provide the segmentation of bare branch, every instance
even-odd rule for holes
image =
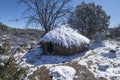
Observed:
[[[66,15],[69,11],[69,7],[66,7],[67,3],[71,0],[18,0],[18,2],[24,4],[26,8],[25,12],[24,13],[26,13],[26,12],[30,14],[29,15],[27,14],[27,17],[23,17],[26,18],[31,24],[31,22],[35,23],[39,24],[38,23],[42,25],[42,26],[45,30],[45,32],[47,32],[51,30],[54,25],[55,25],[57,20],[62,17]]]

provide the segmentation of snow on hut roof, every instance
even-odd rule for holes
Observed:
[[[49,42],[54,43],[67,47],[67,48],[73,46],[77,47],[82,45],[85,44],[89,44],[90,40],[84,36],[80,34],[76,31],[69,27],[69,25],[65,24],[67,25],[61,25],[63,26],[54,29],[47,33],[42,37],[40,38],[40,42]]]

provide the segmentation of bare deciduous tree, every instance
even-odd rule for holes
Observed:
[[[57,21],[62,17],[66,15],[66,13],[68,13],[70,9],[69,9],[67,5],[70,1],[71,0],[18,0],[18,4],[19,3],[25,4],[24,5],[26,8],[25,12],[23,12],[25,16],[23,17],[27,19],[27,23],[33,23],[37,24],[36,23],[41,25],[41,26],[45,31],[46,32],[51,31],[49,30],[53,29],[54,26],[55,28],[56,21]],[[26,11],[27,13],[29,14],[25,15]]]

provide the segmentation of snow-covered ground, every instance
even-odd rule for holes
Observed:
[[[95,48],[91,51],[88,51],[88,54],[92,54],[86,58],[83,59],[78,61],[78,64],[83,65],[85,65],[95,76],[96,77],[104,77],[108,79],[109,80],[113,79],[118,80],[120,80],[120,42],[110,41],[104,41],[102,44],[104,45],[100,47],[97,46],[97,48],[93,47]],[[98,43],[96,44],[100,44],[102,43]],[[92,46],[94,46],[93,44]]]
[[[107,41],[99,42],[94,42],[90,44],[91,49],[88,51],[73,55],[67,56],[49,55],[42,55],[42,49],[40,48],[36,48],[32,50],[25,53],[21,53],[15,54],[15,56],[16,60],[20,67],[32,67],[32,71],[34,71],[36,70],[36,67],[46,66],[50,71],[50,76],[53,75],[54,75],[54,80],[56,80],[61,77],[61,78],[68,77],[60,80],[67,80],[69,77],[69,80],[73,80],[71,79],[74,78],[68,75],[74,75],[72,74],[75,73],[74,67],[69,70],[64,67],[66,66],[63,66],[62,68],[62,64],[69,62],[77,61],[78,63],[78,64],[86,66],[88,70],[92,72],[96,78],[99,77],[103,77],[109,80],[114,79],[116,80],[120,80],[120,42],[105,40]],[[73,73],[70,74],[66,74],[72,71]],[[31,75],[32,72],[29,74],[27,75]],[[60,67],[58,67],[56,66],[60,65]],[[65,68],[65,70],[63,70],[64,68]],[[59,70],[57,69],[59,68]],[[59,77],[58,75],[59,73]],[[54,72],[55,71],[57,72]]]
[[[28,80],[28,77],[33,74],[33,72],[37,70],[38,67],[45,66],[50,71],[48,75],[53,77],[53,80],[58,80],[60,77],[60,80],[73,80],[73,79],[76,75],[76,71],[74,67],[68,66],[63,65],[66,63],[72,62],[76,62],[80,65],[86,66],[89,71],[93,73],[96,78],[99,77],[103,77],[107,79],[108,80],[114,79],[115,80],[120,80],[120,42],[108,40],[100,42],[92,42],[90,46],[90,50],[89,51],[81,52],[81,53],[68,56],[50,55],[43,55],[42,53],[42,49],[38,47],[33,49],[29,51],[26,50],[28,49],[22,49],[24,48],[20,45],[23,45],[26,47],[30,46],[29,45],[28,41],[23,39],[16,39],[16,41],[12,41],[12,45],[11,47],[12,49],[17,48],[19,48],[23,50],[21,51],[16,52],[14,56],[16,61],[16,62],[20,68],[27,68],[27,74],[25,79],[23,80]],[[1,54],[0,57],[3,61],[4,59],[9,57]],[[28,45],[24,45],[25,42],[25,44],[27,44]],[[1,64],[2,66],[2,63]]]

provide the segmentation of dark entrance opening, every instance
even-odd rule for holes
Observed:
[[[47,44],[47,51],[50,53],[54,52],[53,51],[53,44],[51,42]]]

